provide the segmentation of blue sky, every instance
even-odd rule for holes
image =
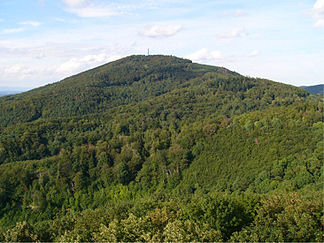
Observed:
[[[133,54],[146,54],[148,47],[151,54],[162,54],[188,58],[196,62],[226,67],[245,75],[266,78],[298,86],[324,83],[324,0],[187,0],[139,0],[135,1],[125,0],[0,0],[0,87],[32,88],[58,81],[66,77],[113,60]]]

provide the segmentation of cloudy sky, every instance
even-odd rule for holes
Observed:
[[[242,74],[254,77],[262,77],[298,86],[324,83],[324,0],[172,0],[0,0],[0,87],[17,87],[32,88],[57,81],[76,73],[119,58],[134,54],[146,54],[148,47],[151,54],[173,55],[188,58],[196,62],[226,67]]]

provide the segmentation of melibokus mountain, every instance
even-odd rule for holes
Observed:
[[[17,95],[0,98],[0,125],[4,126],[21,122],[33,121],[40,118],[81,116],[106,111],[112,108],[132,103],[136,103],[157,97],[177,90],[187,92],[193,90],[201,89],[202,95],[208,96],[206,92],[217,98],[216,105],[223,100],[222,95],[230,99],[238,99],[236,102],[246,99],[253,99],[249,108],[243,111],[255,109],[280,102],[292,102],[295,98],[308,96],[307,92],[294,87],[259,79],[248,78],[223,68],[192,63],[191,61],[170,56],[131,56],[101,66],[74,76],[65,79],[59,82]]]
[[[25,93],[0,98],[0,241],[110,241],[160,241],[323,241],[321,220],[323,177],[323,103],[321,97],[312,95],[300,88],[263,79],[246,77],[223,68],[197,64],[185,59],[165,56],[130,56],[54,83]]]
[[[239,75],[224,68],[195,64],[190,61],[174,57],[160,56],[131,56],[67,78],[59,82],[36,89],[17,96],[6,97],[1,100],[1,109],[0,111],[2,124],[10,124],[22,121],[32,121],[39,118],[54,117],[62,117],[89,114],[107,110],[117,106],[149,99],[171,91],[181,87],[190,80],[197,78],[201,78],[206,72],[213,72],[239,76]]]

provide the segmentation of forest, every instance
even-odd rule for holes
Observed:
[[[65,79],[61,81],[20,94],[0,97],[0,241],[118,242],[159,241],[179,242],[198,241],[205,242],[270,241],[323,242],[323,210],[323,97],[311,94],[300,88],[258,78],[246,77],[224,68],[198,64],[177,57],[176,56],[130,56]]]

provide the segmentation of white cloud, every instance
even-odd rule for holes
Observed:
[[[37,27],[37,26],[41,25],[41,23],[36,21],[22,21],[24,22],[20,22],[19,24],[24,25],[29,25]]]
[[[224,56],[221,52],[216,50],[214,51],[209,51],[208,49],[204,48],[201,49],[185,57],[186,58],[191,60],[195,62],[199,62],[210,61],[220,60],[224,58]]]
[[[81,6],[87,2],[87,0],[63,0],[64,3],[70,7],[77,7]]]
[[[319,21],[318,19],[314,25],[316,27],[324,27],[324,19],[319,19]]]
[[[87,18],[94,18],[107,17],[125,14],[134,11],[138,9],[155,9],[158,5],[158,1],[146,0],[140,0],[136,2],[128,1],[119,1],[97,0],[62,0],[66,5],[65,11],[75,14],[80,17]]]
[[[315,3],[313,8],[322,12],[322,14],[324,14],[323,10],[324,12],[324,1],[322,0],[317,0]]]
[[[245,29],[237,29],[233,30],[233,31],[229,33],[225,33],[219,34],[216,36],[219,38],[236,38],[243,37],[247,36],[247,33],[243,30]]]
[[[312,13],[316,21],[314,25],[316,27],[324,27],[324,0],[317,0],[314,5],[312,11]]]
[[[65,22],[65,19],[56,17],[52,19],[59,22]]]
[[[21,71],[22,70],[22,66],[18,64],[15,64],[15,65],[7,67],[2,71],[6,74],[8,74],[17,73]]]
[[[232,10],[226,11],[221,14],[221,16],[226,17],[235,17],[246,16],[247,14],[244,10],[238,9],[236,10]]]
[[[172,36],[179,32],[182,28],[182,26],[180,25],[164,25],[166,26],[158,25],[152,25],[150,26],[146,26],[139,31],[140,34],[144,36],[151,37],[167,37]]]
[[[108,8],[92,7],[85,7],[81,8],[76,8],[68,9],[67,11],[75,14],[79,16],[80,17],[88,18],[99,17],[107,17],[116,15],[120,14],[119,12],[112,10]]]
[[[116,60],[121,57],[119,56],[109,56],[105,53],[101,53],[97,55],[88,55],[81,58],[73,58],[63,63],[58,67],[56,71],[59,73],[68,74],[72,74],[80,71],[89,69],[99,65],[102,64],[115,60]]]
[[[259,55],[260,53],[260,51],[258,50],[254,50],[248,54],[249,57],[253,57]]]
[[[20,32],[24,30],[23,28],[13,28],[11,29],[5,29],[1,32],[0,33],[4,34],[8,34]]]
[[[77,0],[63,0],[63,1],[68,7],[65,11],[75,14],[79,17],[86,18],[93,18],[108,17],[117,15],[122,14],[121,9],[123,8],[120,6],[118,4],[116,8],[116,4],[109,3],[103,4],[103,3],[99,1]]]
[[[62,73],[73,72],[79,69],[82,64],[77,58],[72,58],[74,59],[71,59],[66,62],[65,62],[58,67],[57,72]]]
[[[33,63],[28,64],[20,63],[21,64],[1,65],[0,63],[0,85],[12,87],[16,86],[17,87],[37,87],[44,84],[44,79],[48,78],[52,82],[58,79],[54,76],[53,67],[46,65],[36,65]],[[31,84],[30,80],[34,80]]]
[[[38,68],[32,67],[27,67],[26,65],[18,64],[13,64],[15,65],[8,66],[4,68],[2,72],[4,77],[8,77],[13,76],[20,80],[22,80],[31,76],[39,72],[40,71]]]

